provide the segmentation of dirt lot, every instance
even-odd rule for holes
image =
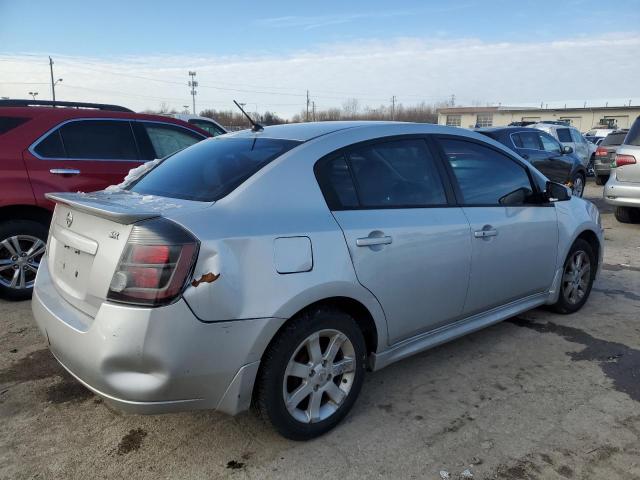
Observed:
[[[607,246],[604,269],[584,310],[570,317],[537,310],[368,375],[359,401],[345,423],[328,435],[306,444],[283,440],[250,412],[234,418],[208,412],[150,416],[125,415],[113,410],[65,374],[50,355],[32,319],[29,302],[0,304],[0,478],[129,478],[178,479],[245,478],[413,478],[440,479],[442,470],[457,478],[468,468],[475,479],[640,479],[640,225],[620,225],[601,201],[601,188],[590,183],[586,195],[602,208]]]

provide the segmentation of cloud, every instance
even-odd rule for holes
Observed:
[[[287,117],[299,112],[305,107],[307,89],[319,108],[339,106],[348,98],[358,98],[362,105],[376,106],[388,103],[393,94],[404,104],[442,101],[454,93],[459,103],[488,102],[506,105],[538,105],[542,102],[574,105],[599,101],[640,103],[640,92],[636,79],[640,77],[640,65],[636,60],[640,45],[640,33],[619,33],[614,35],[560,39],[549,42],[487,42],[474,39],[447,40],[443,39],[405,38],[320,45],[313,49],[277,55],[198,56],[157,56],[110,58],[89,58],[54,55],[56,77],[65,78],[57,90],[59,99],[123,104],[135,109],[157,108],[162,101],[178,109],[190,104],[187,72],[195,69],[200,85],[196,99],[198,108],[230,109],[234,98],[247,103],[248,109],[271,110]],[[24,98],[28,92],[39,88],[39,98],[48,98],[50,92],[48,62],[46,54],[0,54],[0,96]],[[605,81],[600,72],[608,72]]]

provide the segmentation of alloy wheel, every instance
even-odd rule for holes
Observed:
[[[591,271],[591,263],[589,257],[585,251],[577,249],[568,261],[563,275],[562,286],[562,292],[564,297],[567,302],[573,305],[578,304],[585,295],[589,287]]]
[[[573,195],[581,198],[584,190],[584,181],[582,176],[578,175],[574,180],[572,189],[572,193]]]
[[[15,235],[0,241],[0,285],[14,289],[27,289],[32,288],[40,261],[45,251],[46,246],[45,242],[38,238],[30,235]]]
[[[355,349],[348,337],[338,330],[328,329],[314,333],[305,339],[297,348],[287,364],[283,381],[283,396],[286,407],[291,416],[301,423],[316,423],[327,419],[337,411],[346,399],[353,385],[356,366]]]

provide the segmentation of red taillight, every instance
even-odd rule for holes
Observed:
[[[126,246],[110,285],[108,296],[109,300],[136,305],[155,306],[171,303],[181,294],[196,259],[199,243],[191,234],[166,219],[156,219],[134,227],[130,235]]]
[[[615,158],[616,167],[622,167],[620,166],[635,164],[636,160],[634,156],[632,155],[621,154],[617,154]]]
[[[608,151],[607,149],[599,146],[595,152],[595,156],[606,156],[608,155]]]
[[[139,245],[135,245],[132,250],[131,257],[131,262],[143,264],[164,264],[169,262],[169,253],[170,251],[169,246],[165,245],[153,246]]]

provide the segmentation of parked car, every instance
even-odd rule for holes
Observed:
[[[56,102],[56,109],[48,101],[2,100],[0,104],[0,176],[3,180],[0,195],[0,297],[8,299],[24,299],[30,296],[40,260],[43,254],[54,204],[45,198],[45,193],[53,191],[93,191],[121,181],[128,171],[146,161],[168,155],[207,137],[207,132],[178,120],[160,116],[137,114],[121,106],[66,102]]]
[[[623,223],[640,222],[640,116],[634,122],[626,136],[622,145],[617,148],[615,156],[615,166],[604,188],[603,195],[606,202],[616,207],[615,212],[616,219]]]
[[[196,126],[208,132],[212,136],[216,136],[221,135],[227,133],[227,130],[217,122],[210,118],[196,115],[181,113],[176,114],[172,114],[171,116],[178,119],[186,122]]]
[[[602,141],[605,137],[601,137],[589,135],[587,134],[588,135],[584,135],[585,139],[586,139],[597,147]]]
[[[543,131],[549,134],[559,141],[562,145],[571,147],[575,153],[580,159],[584,167],[588,168],[591,157],[591,153],[589,149],[589,142],[585,139],[577,128],[566,125],[545,122],[543,123],[539,123],[528,126],[527,128],[535,128]]]
[[[476,129],[476,131],[493,139],[503,144],[527,160],[550,180],[570,186],[574,195],[581,197],[583,195],[587,171],[579,159],[573,152],[571,147],[561,145],[555,138],[543,131],[522,127],[493,127],[489,128]]]
[[[351,409],[361,388],[366,368],[376,370],[404,358],[546,303],[561,313],[577,312],[587,300],[603,254],[603,236],[597,206],[571,195],[568,188],[549,181],[511,150],[479,133],[439,125],[381,122],[326,122],[262,127],[205,140],[159,162],[119,191],[49,194],[57,204],[47,250],[37,278],[32,304],[35,318],[56,358],[83,384],[121,409],[146,413],[192,409],[214,409],[234,415],[254,403],[282,435],[295,439],[314,438],[338,424]]]
[[[592,129],[588,131],[586,135],[590,137],[604,138],[608,135],[616,130],[615,128],[601,128],[597,127]]]
[[[615,161],[615,154],[616,150],[623,142],[629,130],[627,129],[620,130],[616,130],[605,137],[597,148],[594,157],[594,166],[596,177],[596,185],[604,185],[608,180],[611,168],[611,163]]]

